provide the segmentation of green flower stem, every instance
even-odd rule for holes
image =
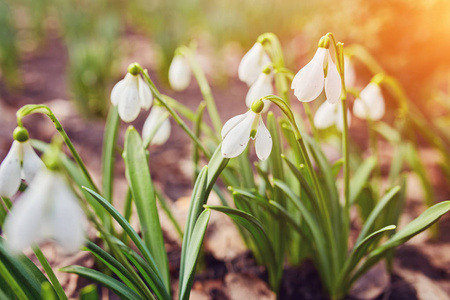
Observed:
[[[56,117],[48,106],[44,105],[39,105],[29,104],[31,105],[26,105],[19,109],[16,114],[18,126],[23,126],[22,122],[22,118],[31,114],[36,113],[40,113],[48,116],[52,121],[56,129],[62,137],[70,152],[80,168],[86,179],[94,190],[98,192],[98,189],[88,171],[85,165],[70,139],[62,126]]]
[[[206,104],[206,108],[208,112],[215,131],[218,135],[222,130],[223,125],[212,94],[211,89],[206,78],[205,74],[195,58],[195,54],[193,50],[192,50],[187,47],[181,47],[180,52],[186,57],[188,61],[195,78],[197,82]]]
[[[318,132],[316,126],[315,126],[309,103],[305,102],[302,102],[307,117],[309,121],[314,138],[319,144],[320,140]]]
[[[38,245],[33,245],[32,248],[35,254],[49,278],[49,279],[52,284],[54,289],[60,300],[64,300],[68,299],[68,298],[63,289],[53,270]]]
[[[269,54],[271,58],[275,72],[274,73],[275,81],[275,85],[278,92],[285,101],[290,105],[289,90],[288,80],[290,77],[290,71],[285,68],[284,58],[280,42],[276,35],[272,33],[264,33],[258,37],[257,42],[261,43],[265,49]]]
[[[285,101],[279,97],[272,95],[261,98],[261,100],[268,100],[272,102],[280,108],[290,122],[293,131],[299,147],[303,160],[305,163],[313,184],[313,188],[318,200],[320,209],[323,213],[322,220],[324,228],[326,231],[330,245],[329,249],[333,258],[331,259],[332,263],[332,274],[337,274],[338,266],[338,255],[335,238],[333,232],[330,215],[318,179],[311,162],[306,145],[295,121],[292,111]]]
[[[366,120],[368,121],[369,141],[372,154],[373,158],[374,157],[379,161],[378,145],[377,136],[376,130],[374,130],[374,121],[369,118]],[[379,199],[381,190],[381,170],[380,165],[381,164],[377,163],[374,170],[374,181],[375,181],[372,186],[373,186],[375,197],[375,199]]]
[[[347,242],[349,233],[350,223],[350,179],[349,156],[349,136],[348,131],[347,108],[347,93],[345,84],[344,63],[344,58],[343,43],[336,43],[333,33],[329,33],[325,35],[332,39],[333,45],[335,51],[336,61],[337,68],[340,75],[341,81],[341,93],[340,97],[342,108],[343,127],[342,138],[342,144],[344,163],[343,167],[344,171],[344,232],[342,244],[342,256],[345,258],[347,251]]]
[[[212,156],[207,149],[202,145],[200,141],[197,137],[189,128],[172,107],[168,105],[164,98],[160,93],[149,76],[147,71],[143,69],[138,63],[137,66],[147,82],[153,94],[162,106],[164,106],[171,115],[176,123],[187,133],[192,140],[208,159]]]

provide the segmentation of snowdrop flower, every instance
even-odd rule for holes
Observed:
[[[344,79],[346,87],[355,87],[356,79],[356,74],[353,63],[352,63],[350,58],[346,55],[344,57]]]
[[[125,122],[131,122],[135,120],[139,114],[141,108],[147,110],[151,107],[153,100],[153,96],[150,89],[139,74],[139,70],[137,70],[134,63],[129,66],[128,72],[123,80],[119,81],[113,88],[111,94],[111,101],[113,105],[118,107],[118,112],[121,119]]]
[[[355,100],[353,107],[353,111],[354,115],[362,119],[378,120],[382,118],[385,112],[385,105],[384,101],[379,84],[375,82],[370,82],[361,92],[359,98]]]
[[[260,75],[263,69],[266,65],[272,63],[269,57],[265,51],[261,43],[257,42],[244,56],[241,61],[239,65],[238,72],[239,79],[244,82],[250,87],[257,79]]]
[[[231,158],[236,157],[244,151],[250,139],[255,140],[255,147],[257,156],[261,160],[266,160],[271,153],[272,145],[272,139],[270,133],[264,124],[261,117],[261,113],[264,107],[263,101],[258,100],[253,103],[251,108],[247,113],[236,116],[228,120],[224,125],[221,133],[223,141],[222,144],[222,155],[226,158]]]
[[[171,129],[170,122],[168,118],[166,110],[160,106],[155,105],[152,109],[149,115],[144,124],[142,134],[144,141],[148,141],[151,137],[150,135],[154,132],[155,128],[163,117],[165,119],[151,139],[151,145],[161,145],[165,143],[168,139],[170,135]]]
[[[259,99],[265,96],[274,94],[272,83],[272,77],[270,68],[266,68],[266,70],[261,73],[258,77],[256,81],[250,88],[246,96],[246,104],[248,108],[251,108],[253,103],[255,99]],[[271,102],[267,100],[263,100],[264,102],[264,108],[262,113],[266,112],[269,108]]]
[[[183,91],[189,86],[191,78],[191,72],[189,64],[186,58],[180,54],[176,54],[173,59],[169,69],[169,82],[172,89],[176,91]]]
[[[22,252],[34,243],[39,243],[48,239],[52,239],[59,243],[67,252],[76,252],[83,244],[85,237],[84,233],[85,231],[86,219],[84,213],[79,205],[76,197],[62,176],[57,172],[46,169],[42,169],[31,183],[26,191],[18,198],[5,222],[5,234],[7,238],[7,245],[10,250],[16,253]]]
[[[30,184],[38,171],[45,167],[42,161],[32,148],[27,130],[22,127],[17,127],[14,132],[14,141],[6,157],[0,166],[0,196],[10,198],[18,191],[21,183],[22,178]]]
[[[327,102],[323,102],[318,109],[314,117],[314,124],[317,129],[325,129],[334,125],[336,126],[338,130],[342,132],[343,128],[342,105],[339,103],[331,104]],[[348,127],[350,127],[351,122],[351,118],[349,110],[347,108],[347,117]]]
[[[312,60],[296,74],[292,82],[291,89],[294,89],[294,93],[298,100],[304,102],[309,102],[315,100],[321,93],[324,89],[328,103],[336,103],[340,97],[341,89],[341,81],[339,73],[336,66],[332,60],[329,50],[330,40],[329,38],[325,36],[319,42],[318,48]]]

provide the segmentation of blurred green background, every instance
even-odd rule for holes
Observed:
[[[435,110],[429,100],[439,98],[444,104],[448,99],[450,34],[450,0],[383,0],[377,1],[349,0],[335,1],[327,0],[305,1],[249,0],[131,0],[127,1],[111,0],[0,0],[0,97],[7,92],[20,93],[24,87],[21,63],[25,55],[45,51],[52,46],[48,39],[57,39],[63,44],[67,58],[66,81],[71,98],[86,116],[104,116],[109,102],[110,87],[125,73],[123,61],[127,51],[136,42],[136,35],[149,45],[142,48],[140,56],[153,58],[152,67],[159,73],[159,82],[165,82],[168,67],[176,47],[194,40],[200,41],[211,61],[223,60],[232,53],[240,58],[262,32],[273,32],[280,38],[286,57],[288,67],[296,71],[310,59],[315,51],[320,37],[330,31],[341,41],[348,45],[356,43],[364,46],[372,53],[387,72],[399,79],[412,99],[428,110]],[[219,84],[226,84],[228,77],[236,77],[236,70],[226,70],[226,65],[218,68],[214,65],[206,72]],[[364,70],[358,70],[361,66],[355,65],[361,76],[362,84],[366,84],[370,78],[364,78]]]

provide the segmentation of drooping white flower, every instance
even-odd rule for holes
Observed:
[[[291,89],[294,89],[294,93],[298,100],[304,102],[309,102],[315,100],[325,88],[325,94],[328,102],[332,103],[336,103],[340,97],[341,89],[341,81],[339,73],[336,66],[333,62],[328,48],[329,44],[323,44],[321,39],[319,46],[312,60],[296,74],[292,82]]]
[[[260,160],[266,160],[271,153],[272,145],[272,138],[261,117],[261,112],[263,109],[263,102],[256,106],[254,105],[247,113],[236,116],[228,120],[224,125],[221,133],[223,141],[222,144],[222,155],[226,158],[231,158],[236,157],[244,151],[250,139],[255,139],[255,144],[256,154]]]
[[[55,240],[59,244],[68,252],[73,252],[78,250],[82,245],[85,238],[86,218],[78,202],[76,197],[64,179],[58,172],[42,169],[31,183],[28,188],[17,200],[13,206],[11,212],[6,219],[4,228],[7,239],[7,245],[10,250],[17,253],[21,252],[34,243],[39,243],[49,239]]]
[[[111,101],[113,105],[118,107],[118,112],[121,119],[125,122],[131,122],[135,120],[139,114],[141,108],[147,110],[150,108],[153,102],[153,96],[150,89],[138,73],[136,76],[128,72],[123,80],[119,81],[113,88],[111,94]]]
[[[250,88],[246,96],[246,104],[248,108],[251,108],[254,101],[261,98],[265,96],[274,94],[272,82],[272,76],[269,71],[269,73],[262,72],[258,77],[258,78],[255,82]],[[266,112],[269,108],[271,102],[267,100],[264,100],[264,108],[262,113]]]
[[[15,140],[14,141],[7,155],[0,166],[0,196],[10,198],[18,191],[22,179],[29,183],[31,183],[37,172],[45,167],[43,163],[32,147],[28,139],[22,142]]]
[[[377,120],[381,119],[384,115],[385,111],[385,104],[380,87],[377,83],[371,81],[361,92],[359,98],[355,100],[353,107],[353,112],[355,116],[362,119],[366,119]]]
[[[162,123],[153,136],[151,140],[151,145],[162,145],[167,141],[170,136],[171,129],[170,122],[168,118],[167,113],[165,109],[159,106],[155,105],[152,109],[144,124],[142,134],[144,142],[148,140],[152,137],[149,136],[157,129],[155,128],[160,123],[163,118],[165,119],[162,122]]]
[[[353,63],[352,62],[350,58],[346,55],[344,57],[344,79],[346,87],[355,87],[356,79],[356,74]]]
[[[176,91],[183,91],[189,86],[191,78],[191,72],[189,64],[187,60],[184,56],[180,55],[175,55],[170,66],[169,71],[169,82],[172,89]]]
[[[250,87],[257,79],[261,73],[264,67],[271,62],[269,57],[261,44],[257,42],[244,56],[241,61],[239,65],[238,72],[239,79],[244,82]]]
[[[339,131],[343,131],[343,122],[342,107],[341,103],[331,104],[327,102],[323,102],[316,112],[314,118],[314,124],[317,129],[325,129],[334,125],[336,126]],[[347,119],[348,127],[350,127],[351,121],[351,116],[349,111],[347,108]]]

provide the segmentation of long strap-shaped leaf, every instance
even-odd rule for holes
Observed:
[[[443,201],[429,208],[418,217],[405,226],[405,227],[394,235],[382,245],[370,252],[366,260],[348,281],[347,286],[348,288],[362,275],[381,259],[387,251],[404,243],[414,236],[425,230],[436,222],[445,214],[450,211],[450,201]]]
[[[147,157],[139,133],[131,125],[126,132],[124,151],[123,155],[126,167],[126,176],[129,183],[137,210],[144,242],[152,255],[155,259],[156,264],[161,274],[167,290],[170,290],[170,284],[168,264],[168,260],[161,228],[156,202],[155,192],[153,186],[150,174]]]
[[[206,206],[204,207],[221,212],[227,215],[235,222],[250,232],[254,239],[254,241],[258,248],[261,249],[262,259],[266,261],[269,277],[269,282],[273,290],[278,290],[280,282],[279,281],[280,278],[277,278],[277,263],[282,263],[276,261],[276,259],[272,245],[262,225],[256,218],[249,214],[239,210],[227,207],[219,206]]]
[[[157,267],[154,259],[152,255],[146,247],[144,243],[137,233],[126,220],[110,203],[97,193],[85,187],[82,187],[87,191],[98,201],[119,224],[124,230],[135,244],[151,268],[154,278],[152,278],[154,281],[159,283],[159,286],[164,286],[160,273]]]
[[[131,300],[145,300],[141,296],[131,289],[124,284],[113,278],[98,271],[83,267],[79,266],[69,266],[60,269],[60,271],[69,273],[73,273],[99,283],[103,285],[112,291],[122,299]]]
[[[186,264],[184,265],[183,272],[182,280],[180,280],[179,300],[188,300],[189,298],[190,292],[194,278],[195,273],[195,269],[198,258],[205,234],[210,217],[211,213],[209,209],[205,209],[198,218],[193,230],[192,234],[190,238],[189,244],[186,250],[185,259]]]
[[[203,209],[203,205],[206,204],[207,198],[206,191],[208,175],[208,166],[205,166],[200,172],[195,183],[188,212],[185,230],[182,245],[180,265],[180,289],[182,284],[184,281],[184,269],[187,262],[186,259],[186,255],[187,251],[194,228],[196,222]]]
[[[395,186],[397,187],[392,188],[389,192],[385,194],[372,211],[363,226],[356,242],[356,243],[360,243],[362,240],[368,236],[376,220],[380,215],[383,210],[392,199],[397,195],[400,190],[400,186]]]

